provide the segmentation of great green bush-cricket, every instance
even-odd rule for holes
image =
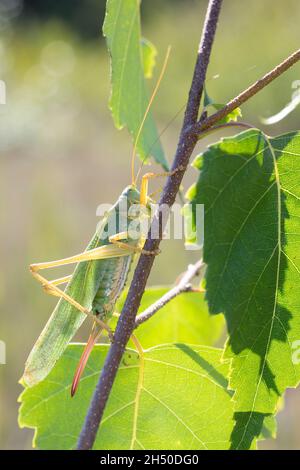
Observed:
[[[71,390],[72,397],[78,386],[79,381],[91,351],[102,330],[106,330],[112,339],[112,333],[107,323],[114,313],[116,301],[124,288],[133,258],[135,253],[156,254],[142,250],[144,239],[142,235],[132,238],[127,230],[121,230],[119,223],[120,211],[126,209],[127,225],[131,222],[139,222],[140,217],[150,217],[150,200],[148,196],[148,182],[150,178],[171,174],[166,172],[161,174],[147,173],[142,177],[139,190],[136,184],[141,168],[136,178],[134,174],[134,161],[137,143],[151,105],[157,91],[165,70],[170,50],[168,50],[161,72],[145,113],[135,140],[131,163],[132,183],[124,189],[114,206],[108,211],[102,221],[101,226],[96,232],[84,252],[73,256],[56,261],[32,264],[30,270],[33,276],[40,282],[47,293],[60,298],[52,314],[27,359],[22,380],[27,386],[33,386],[45,378],[54,366],[81,325],[86,317],[90,317],[93,322],[92,330],[76,370]],[[38,271],[74,263],[78,263],[72,275],[49,281]],[[130,215],[130,207],[138,205],[145,210],[134,215]],[[64,291],[58,287],[65,282],[67,285]],[[116,226],[112,233],[108,230],[110,226]]]

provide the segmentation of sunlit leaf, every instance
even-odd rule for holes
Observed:
[[[207,449],[252,448],[263,424],[264,415],[257,413],[249,417],[241,413],[237,417],[234,412],[231,396],[227,389],[228,362],[220,362],[222,350],[201,346],[191,346],[184,344],[169,344],[146,350],[143,359],[139,357],[135,351],[127,350],[117,376],[93,449],[190,449]],[[74,449],[81,429],[88,406],[107,352],[107,347],[98,345],[93,352],[78,391],[74,398],[70,398],[70,389],[73,373],[82,351],[82,345],[69,345],[65,353],[46,379],[34,387],[25,389],[20,398],[21,404],[19,419],[20,425],[35,428],[34,445],[40,449]],[[244,426],[249,421],[251,426]]]
[[[225,357],[232,358],[230,386],[235,392],[236,410],[240,412],[274,413],[278,405],[278,399],[287,387],[294,387],[299,383],[300,371],[298,356],[300,333],[300,304],[299,300],[300,280],[300,134],[295,132],[270,139],[258,130],[250,130],[233,137],[224,139],[208,148],[205,153],[194,160],[194,166],[201,169],[200,178],[191,192],[194,202],[205,204],[205,230],[204,259],[208,266],[206,273],[206,295],[211,313],[225,312],[229,336]]]
[[[143,67],[144,71],[144,76],[147,78],[151,78],[156,61],[157,51],[154,45],[148,40],[144,38],[143,37],[141,41],[142,49]]]
[[[231,122],[236,122],[242,115],[241,108],[237,107],[226,115],[224,118],[220,119],[217,123],[217,125],[223,124]],[[204,107],[207,111],[209,108],[213,108],[214,111],[217,111],[223,108],[224,108],[225,104],[217,103],[215,103],[213,99],[210,98],[205,87],[204,92]]]
[[[204,294],[200,293],[185,293],[178,296],[168,303],[153,316],[138,328],[135,333],[145,348],[168,342],[183,342],[191,344],[214,345],[221,335],[224,329],[224,319],[223,315],[213,316],[209,316],[207,304],[204,300]],[[143,296],[140,308],[139,313],[143,311],[163,296],[170,289],[162,287],[154,287],[146,290]],[[117,306],[117,310],[121,311],[122,306],[126,297],[126,293],[124,293]]]

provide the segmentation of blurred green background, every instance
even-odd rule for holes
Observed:
[[[5,341],[7,350],[7,365],[0,365],[0,448],[11,449],[30,448],[32,431],[17,429],[17,398],[22,388],[17,382],[22,373],[25,359],[55,304],[55,299],[46,296],[27,271],[29,263],[61,258],[79,252],[84,248],[96,226],[96,209],[99,203],[115,201],[123,187],[130,182],[130,156],[132,145],[126,130],[115,130],[107,105],[109,93],[109,62],[104,41],[100,34],[105,8],[105,0],[65,0],[61,2],[46,0],[0,0],[0,79],[6,82],[7,104],[0,104],[0,178],[1,196],[0,340]],[[208,74],[207,87],[209,94],[218,102],[225,102],[299,47],[300,0],[252,0],[248,2],[225,0]],[[158,65],[162,63],[167,46],[172,45],[171,59],[154,108],[159,128],[163,129],[185,103],[207,2],[203,0],[144,0],[142,7],[143,33],[159,48]],[[278,112],[291,98],[293,81],[300,78],[300,65],[294,67],[241,108],[245,120],[261,127],[260,119]],[[279,429],[277,441],[266,441],[259,447],[277,449],[300,448],[300,393],[288,391],[285,408],[278,416]],[[196,259],[196,254],[182,249],[182,242],[163,242],[163,253],[156,262],[150,284],[171,283],[190,261]],[[169,160],[173,157],[182,117],[182,112],[163,134],[162,140]],[[280,124],[263,128],[272,135],[299,128],[299,110],[297,109]],[[185,188],[194,179],[195,173],[192,168],[185,179]],[[197,148],[198,153],[208,142],[216,139],[217,135],[203,141]],[[79,338],[86,339],[86,332],[82,332]]]

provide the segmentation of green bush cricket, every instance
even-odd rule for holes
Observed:
[[[106,330],[111,340],[113,336],[107,323],[114,313],[116,301],[124,288],[133,258],[135,253],[157,254],[150,252],[145,252],[142,248],[144,240],[143,236],[132,238],[129,232],[120,228],[120,214],[125,208],[127,225],[131,222],[139,222],[141,216],[150,217],[150,201],[148,195],[148,179],[171,174],[166,172],[161,174],[147,173],[142,177],[140,190],[137,189],[136,183],[141,167],[136,178],[134,174],[134,162],[137,143],[146,118],[165,71],[169,55],[169,48],[161,72],[145,113],[135,140],[131,163],[132,183],[124,189],[116,203],[106,214],[101,224],[83,253],[56,261],[34,264],[30,265],[30,270],[35,279],[41,283],[44,290],[49,294],[60,298],[52,314],[30,353],[26,362],[22,382],[27,386],[33,386],[43,380],[50,372],[87,316],[93,320],[92,330],[76,371],[71,389],[72,397],[78,386],[80,378],[92,349],[102,331]],[[71,264],[77,264],[72,275],[50,281],[40,274],[40,270]],[[145,210],[134,215],[130,215],[130,208],[137,205]],[[58,286],[67,282],[65,290],[61,290]],[[112,234],[109,230],[110,226],[116,226]]]

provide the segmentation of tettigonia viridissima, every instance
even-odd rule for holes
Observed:
[[[41,283],[44,290],[49,294],[60,298],[52,314],[30,353],[25,365],[25,369],[21,382],[27,386],[31,387],[43,380],[50,372],[87,316],[93,320],[92,330],[76,370],[71,390],[72,397],[78,386],[80,378],[92,349],[102,331],[106,330],[111,340],[113,335],[107,324],[114,312],[116,302],[124,288],[133,258],[135,253],[157,254],[143,250],[144,237],[131,238],[129,232],[120,228],[118,215],[125,208],[128,223],[134,221],[138,222],[140,217],[150,217],[151,209],[148,194],[148,179],[171,174],[166,172],[160,174],[146,173],[142,178],[140,190],[135,185],[142,167],[141,166],[137,176],[134,175],[134,160],[138,141],[147,116],[165,71],[170,51],[169,47],[159,78],[147,107],[135,140],[131,162],[132,183],[124,189],[116,203],[105,215],[101,224],[83,253],[56,261],[40,263],[30,265],[30,270],[35,279]],[[49,281],[38,272],[41,270],[66,265],[77,263],[72,275]],[[137,205],[144,209],[141,213],[129,216],[131,207]],[[65,290],[61,290],[58,286],[67,282]],[[133,338],[136,347],[141,352],[137,339]],[[111,226],[115,227],[114,234],[108,231]],[[115,223],[110,224],[112,217]]]

